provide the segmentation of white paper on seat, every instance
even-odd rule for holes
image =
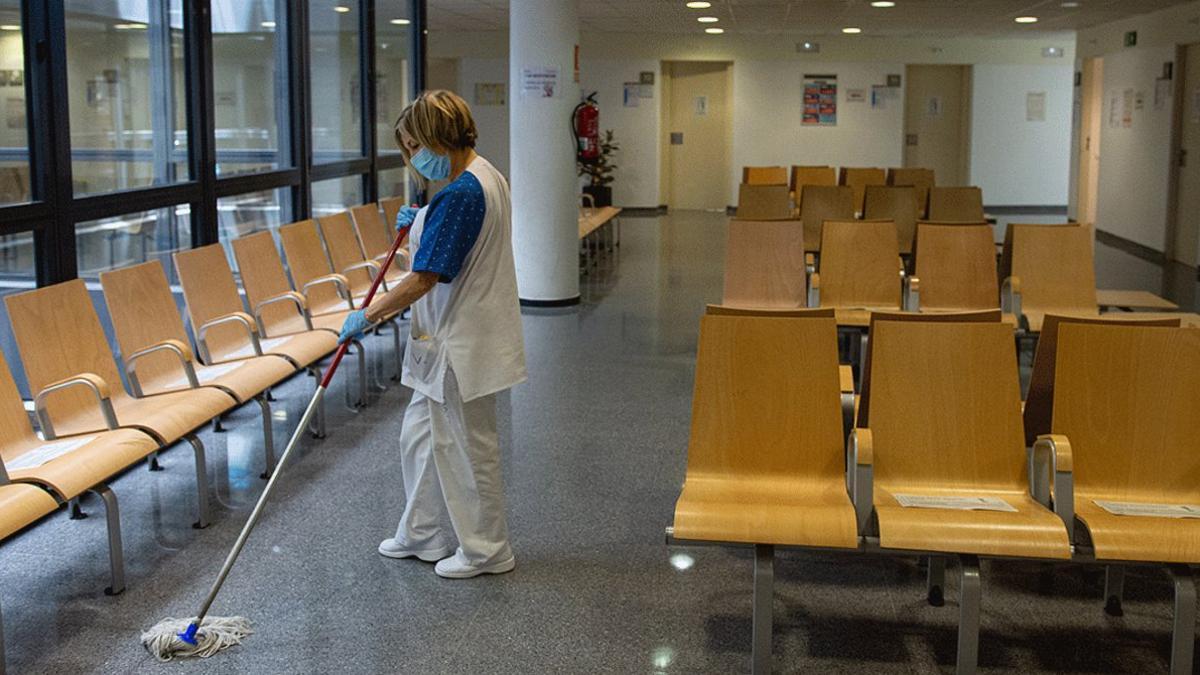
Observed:
[[[1194,505],[1143,503],[1093,500],[1096,505],[1113,515],[1126,516],[1142,516],[1172,518],[1200,518],[1200,506]]]
[[[960,510],[972,510],[1010,512],[1017,512],[1017,509],[1004,500],[996,497],[972,497],[896,494],[895,498],[902,507]]]
[[[61,456],[80,448],[96,438],[95,436],[84,436],[46,444],[23,454],[13,460],[4,462],[7,471],[11,472],[28,469],[35,468]]]
[[[198,369],[197,376],[199,381],[210,381],[221,377],[239,368],[245,364],[241,362],[232,362],[230,363],[222,363],[203,367]]]

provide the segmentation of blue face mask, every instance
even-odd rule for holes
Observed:
[[[428,148],[422,147],[411,159],[412,167],[428,180],[443,180],[449,177],[451,170],[451,163],[449,157],[431,152]]]

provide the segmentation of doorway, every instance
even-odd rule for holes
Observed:
[[[936,183],[941,186],[959,186],[968,184],[969,164],[971,85],[971,67],[966,65],[910,65],[906,67],[905,110],[905,143],[903,160],[904,166],[934,169]]]
[[[1176,62],[1181,85],[1176,89],[1178,101],[1175,106],[1177,143],[1172,156],[1172,182],[1174,196],[1172,212],[1173,230],[1169,258],[1196,268],[1200,262],[1200,43],[1179,47]]]
[[[1100,137],[1102,122],[1103,58],[1084,59],[1080,73],[1080,119],[1077,163],[1078,167],[1077,206],[1076,220],[1081,223],[1094,224],[1096,217],[1100,156]]]
[[[730,150],[732,127],[732,111],[730,103],[732,69],[729,62],[688,62],[663,62],[664,150],[662,158],[666,180],[665,201],[671,209],[723,210],[731,203],[730,186]]]

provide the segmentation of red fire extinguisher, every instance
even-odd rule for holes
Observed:
[[[577,146],[577,158],[579,162],[586,163],[596,162],[600,155],[599,114],[599,109],[595,98],[597,92],[593,92],[574,109],[572,117],[572,126]]]

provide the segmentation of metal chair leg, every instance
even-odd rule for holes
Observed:
[[[1175,675],[1186,675],[1193,672],[1194,649],[1196,634],[1197,594],[1195,580],[1189,567],[1182,565],[1171,566],[1171,572],[1175,591],[1170,674]]]
[[[270,404],[265,394],[261,394],[255,399],[260,407],[262,418],[264,448],[265,460],[265,470],[259,477],[263,479],[268,478],[273,471],[276,464],[273,440],[273,419]]]
[[[963,555],[959,557],[960,573],[960,585],[959,589],[960,611],[957,652],[956,673],[960,675],[967,675],[975,673],[977,668],[980,625],[981,586],[978,557],[971,555]]]
[[[939,607],[944,606],[945,570],[946,558],[939,556],[930,556],[928,560],[927,583],[927,601],[932,606]]]
[[[220,414],[212,419],[212,433],[223,433],[225,429],[222,424],[221,418]]]
[[[752,632],[752,674],[757,675],[766,675],[771,672],[772,656],[774,555],[774,547],[770,545],[757,544],[755,550]]]
[[[349,383],[345,388],[346,408],[352,412],[358,413],[358,408],[367,406],[367,381],[369,374],[366,359],[367,355],[361,342],[357,340],[352,340],[350,350],[357,362],[357,366],[359,398],[357,402],[352,402]]]
[[[88,518],[88,514],[81,509],[80,500],[77,496],[76,498],[69,500],[67,509],[70,520],[80,520]]]
[[[1105,565],[1105,613],[1111,616],[1123,616],[1123,594],[1125,575],[1125,567],[1120,565]]]
[[[184,437],[192,446],[194,451],[198,502],[198,520],[193,524],[193,528],[202,529],[209,525],[210,518],[209,487],[204,444],[194,435],[189,434]]]
[[[107,595],[117,595],[125,590],[125,585],[123,549],[118,503],[116,494],[108,487],[104,485],[93,487],[90,491],[101,499],[105,507],[107,531],[110,561],[111,585],[104,590]]]
[[[159,451],[155,450],[149,457],[148,462],[148,470],[152,472],[156,472],[164,470],[159,461]]]
[[[0,612],[0,675],[5,675],[6,671],[6,657],[4,647],[3,614],[1,610]]]

